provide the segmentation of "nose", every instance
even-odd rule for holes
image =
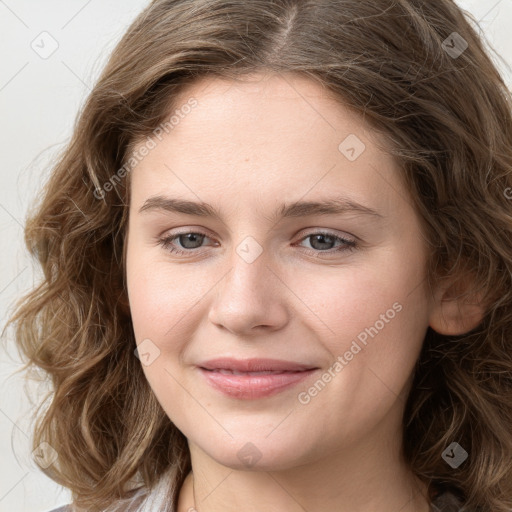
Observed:
[[[218,327],[226,330],[237,336],[250,336],[256,334],[261,334],[262,329],[269,332],[281,329],[289,322],[290,314],[289,300],[293,295],[274,268],[271,268],[269,259],[264,252],[252,261],[242,253],[241,257],[236,251],[233,256],[231,268],[214,289],[214,296],[209,313],[209,320]]]

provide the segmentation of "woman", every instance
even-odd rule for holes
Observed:
[[[55,386],[51,404],[35,430],[35,448],[40,451],[39,466],[55,481],[73,491],[71,510],[247,511],[278,510],[396,511],[465,510],[504,512],[512,506],[511,280],[512,272],[512,120],[510,94],[464,14],[451,0],[345,0],[155,1],[136,19],[114,51],[80,115],[71,142],[57,164],[26,230],[27,247],[43,266],[45,281],[22,300],[10,321],[16,324],[16,340],[29,362],[46,370]]]

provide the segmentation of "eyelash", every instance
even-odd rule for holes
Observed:
[[[358,243],[354,240],[347,239],[328,232],[320,231],[307,234],[307,235],[301,238],[300,243],[310,237],[319,235],[331,237],[336,241],[342,242],[345,246],[341,248],[322,251],[313,249],[304,248],[306,253],[315,256],[322,253],[331,254],[345,252],[345,251],[352,252],[358,248]],[[185,232],[174,234],[171,236],[163,237],[158,239],[158,245],[162,246],[167,251],[170,253],[180,255],[190,255],[199,250],[197,249],[192,249],[184,250],[178,249],[172,245],[172,241],[181,236],[190,234],[206,236],[206,238],[210,238],[206,233],[198,231],[185,231]]]

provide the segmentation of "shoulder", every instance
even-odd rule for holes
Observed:
[[[72,512],[71,510],[71,506],[69,505],[65,505],[51,510],[47,512]]]

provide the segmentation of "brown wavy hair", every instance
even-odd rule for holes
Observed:
[[[427,278],[432,287],[442,279],[459,276],[469,285],[468,298],[478,292],[485,302],[485,316],[477,327],[462,336],[443,336],[429,328],[415,370],[413,386],[404,411],[404,454],[413,472],[432,488],[453,488],[470,508],[487,512],[508,512],[512,506],[512,180],[512,96],[491,59],[476,20],[450,0],[155,0],[138,16],[121,39],[77,117],[71,139],[53,167],[52,172],[25,224],[25,243],[45,275],[39,284],[16,302],[16,309],[6,325],[15,324],[14,340],[26,359],[26,368],[41,368],[52,382],[52,392],[35,422],[34,448],[45,440],[58,452],[58,459],[43,472],[71,491],[76,510],[123,510],[136,493],[140,502],[165,474],[169,479],[171,500],[160,510],[174,510],[178,491],[191,466],[186,438],[171,422],[157,401],[134,354],[135,342],[126,291],[125,256],[131,174],[126,169],[136,143],[149,138],[178,106],[176,96],[197,78],[208,75],[235,80],[255,72],[296,73],[316,81],[386,137],[388,150],[397,160],[431,246]],[[469,459],[455,470],[442,459],[442,452],[455,440],[469,453]],[[461,40],[469,46],[458,56],[447,50],[462,48]]]

